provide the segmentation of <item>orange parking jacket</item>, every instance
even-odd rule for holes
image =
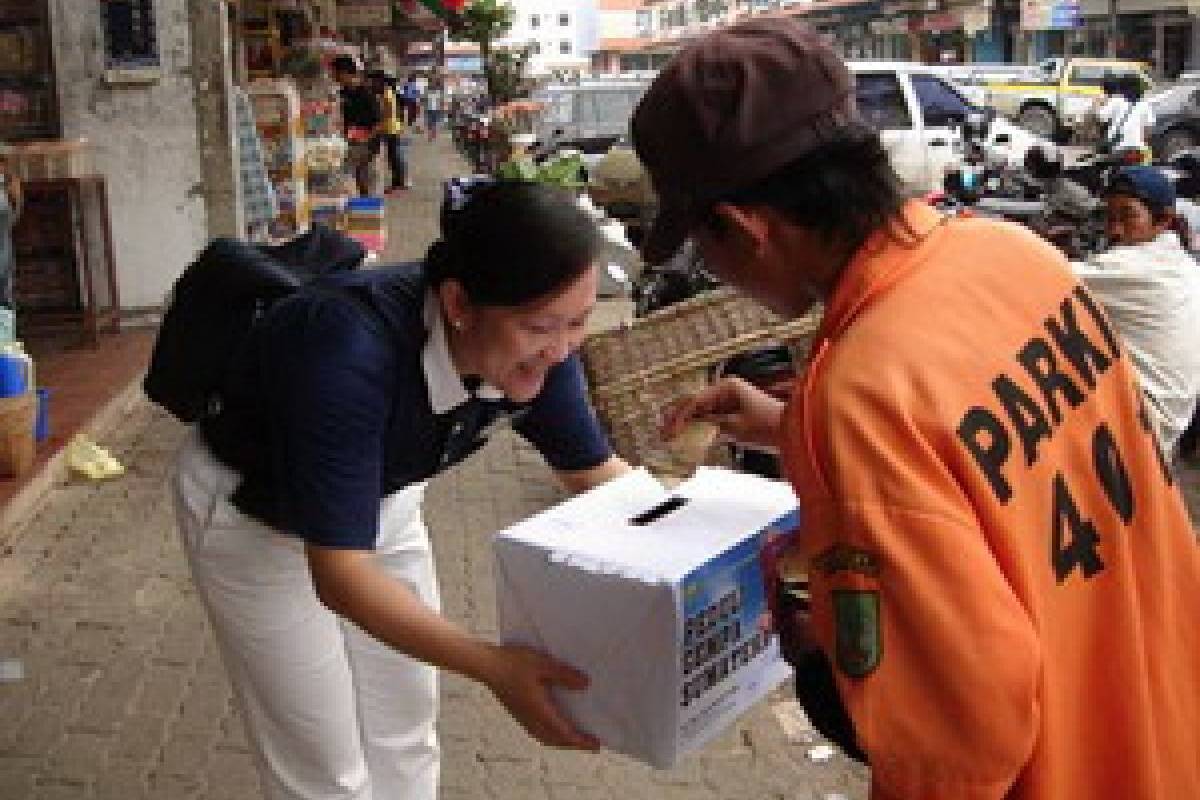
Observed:
[[[1143,415],[1133,372],[1104,316],[1056,251],[1020,227],[983,220],[948,220],[914,201],[904,208],[905,225],[873,237],[850,262],[829,302],[807,377],[799,381],[785,418],[783,455],[804,515],[798,549],[811,575],[814,631],[835,668],[839,690],[872,766],[872,797],[878,800],[1187,800],[1200,797],[1200,550],[1181,497]]]

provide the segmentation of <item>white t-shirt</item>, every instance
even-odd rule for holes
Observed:
[[[1171,453],[1190,421],[1200,395],[1200,266],[1182,246],[1174,232],[1165,232],[1146,244],[1115,247],[1084,262],[1072,262],[1073,269],[1104,308],[1133,363],[1164,453]]]
[[[1114,150],[1146,147],[1146,131],[1154,125],[1155,119],[1153,110],[1149,103],[1141,100],[1131,105],[1128,99],[1118,94],[1106,99],[1096,111],[1097,118],[1106,123],[1106,140],[1111,142]]]

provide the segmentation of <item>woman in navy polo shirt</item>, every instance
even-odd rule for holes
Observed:
[[[486,685],[531,735],[547,745],[594,750],[598,742],[572,726],[553,705],[548,687],[584,688],[586,676],[538,651],[480,641],[440,615],[437,585],[420,506],[425,480],[475,451],[492,425],[504,418],[539,450],[569,489],[583,491],[628,469],[612,452],[588,402],[577,349],[596,295],[596,230],[566,193],[533,184],[498,184],[475,190],[430,251],[424,265],[349,273],[335,279],[341,290],[307,289],[273,306],[257,328],[241,395],[228,397],[228,410],[182,450],[175,479],[178,519],[195,582],[206,606],[256,752],[267,798],[435,799],[437,793],[436,668],[452,670]]]

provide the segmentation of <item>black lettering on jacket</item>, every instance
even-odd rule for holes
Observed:
[[[1101,332],[1110,349],[1112,360],[1120,359],[1120,347],[1114,333],[1105,316],[1095,301],[1081,284],[1074,289],[1074,294],[1087,309],[1093,320]]]
[[[1046,416],[1040,406],[1030,397],[1007,375],[1002,374],[993,381],[992,388],[1008,415],[1021,441],[1027,466],[1033,466],[1037,460],[1037,450],[1039,442],[1051,436],[1051,428]]]
[[[1085,398],[1083,393],[1065,373],[1059,370],[1054,354],[1047,342],[1038,336],[1028,342],[1018,354],[1017,359],[1022,365],[1041,390],[1046,407],[1054,424],[1059,425],[1062,420],[1062,414],[1055,396],[1059,393],[1072,409],[1080,405]]]
[[[1103,374],[1109,367],[1112,361],[1079,329],[1074,306],[1069,295],[1060,304],[1062,323],[1052,317],[1048,317],[1045,324],[1058,349],[1071,363],[1090,390],[1096,387],[1096,375]]]
[[[977,406],[968,410],[959,425],[957,431],[959,437],[984,474],[999,502],[1003,504],[1009,500],[1012,494],[1011,486],[1005,478],[1002,469],[1011,451],[1010,437],[1001,420],[989,410]]]

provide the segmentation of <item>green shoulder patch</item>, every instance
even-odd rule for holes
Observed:
[[[851,678],[864,678],[873,672],[879,665],[882,655],[881,600],[879,591],[867,590],[835,589],[832,594],[835,628],[835,655],[838,669]]]

